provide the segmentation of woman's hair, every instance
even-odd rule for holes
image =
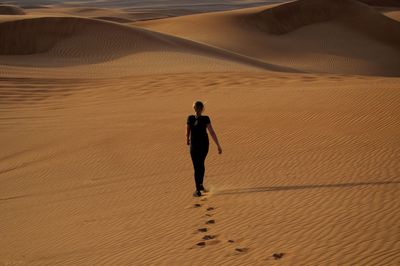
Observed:
[[[196,101],[193,103],[193,107],[196,112],[197,113],[202,112],[204,109],[204,104],[200,101]]]

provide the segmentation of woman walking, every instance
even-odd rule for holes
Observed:
[[[203,116],[202,114],[204,110],[204,104],[200,101],[196,101],[193,105],[195,115],[189,115],[187,119],[187,129],[186,133],[187,145],[190,145],[190,154],[192,159],[194,170],[194,175],[196,190],[193,195],[197,197],[201,196],[201,191],[205,192],[206,191],[203,185],[203,181],[205,172],[205,160],[208,152],[209,146],[209,141],[207,132],[207,128],[217,146],[219,155],[222,153],[222,149],[218,141],[218,139],[212,127],[210,119],[208,116]]]

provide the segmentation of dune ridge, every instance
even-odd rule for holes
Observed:
[[[97,16],[99,17],[94,17],[94,19],[97,19],[109,21],[121,23],[129,23],[133,21],[131,19],[118,17],[112,16]]]

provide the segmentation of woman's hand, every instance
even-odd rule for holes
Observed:
[[[186,136],[187,142],[186,140],[187,145],[190,145],[190,134],[191,130],[189,124],[187,124],[186,132]]]

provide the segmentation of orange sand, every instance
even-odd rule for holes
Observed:
[[[394,19],[399,11],[395,8],[373,8],[351,0],[329,1],[301,0],[293,3],[132,23],[127,23],[120,7],[96,10],[58,6],[24,10],[26,15],[0,15],[0,265],[398,265],[400,261],[399,202],[400,177],[400,63],[399,22]],[[191,102],[202,98],[222,146],[224,154],[218,155],[212,142],[207,160],[205,184],[211,191],[203,198],[193,198],[193,171],[184,135],[186,116],[192,112]],[[122,23],[96,19],[97,15],[120,18]],[[326,16],[315,16],[315,10],[322,10]],[[282,259],[274,259],[274,254],[283,253]]]

